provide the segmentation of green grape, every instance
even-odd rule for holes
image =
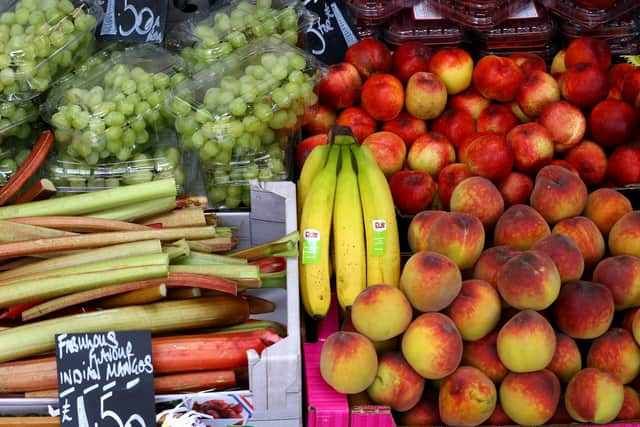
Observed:
[[[215,185],[211,185],[208,189],[208,197],[211,203],[216,205],[222,203],[226,198],[226,190],[223,186]]]
[[[200,131],[196,131],[190,138],[191,144],[194,148],[199,148],[203,146],[206,140],[204,136]]]
[[[233,115],[237,117],[245,115],[247,110],[247,103],[241,98],[235,98],[229,105],[229,112]]]

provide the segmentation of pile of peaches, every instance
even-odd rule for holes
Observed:
[[[385,44],[375,39],[364,39],[348,48],[343,62],[332,65],[317,87],[320,102],[306,111],[303,129],[306,137],[297,147],[296,164],[299,169],[309,151],[316,145],[325,143],[329,127],[334,124],[349,126],[360,143],[370,147],[389,180],[396,205],[400,213],[411,215],[428,208],[449,209],[453,188],[466,177],[478,175],[487,178],[498,188],[506,206],[528,202],[536,173],[544,166],[554,164],[567,168],[579,175],[590,189],[606,186],[621,186],[640,182],[640,153],[638,115],[640,104],[640,68],[627,63],[613,64],[607,41],[580,37],[558,53],[549,67],[537,54],[519,53],[506,57],[488,55],[474,61],[468,52],[457,47],[435,51],[419,42],[407,42],[392,53]]]

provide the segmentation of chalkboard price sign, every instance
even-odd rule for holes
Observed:
[[[153,378],[153,368],[151,356],[151,335],[149,331],[106,332],[75,334],[59,334],[55,336],[56,344],[57,369],[61,427],[155,427],[155,412]]]
[[[167,19],[167,0],[98,0],[98,4],[104,8],[104,17],[102,22],[96,30],[97,39],[108,41],[116,41],[146,43],[162,43]]]
[[[306,44],[307,50],[326,64],[332,64],[343,61],[345,53],[349,46],[357,42],[358,38],[351,15],[343,0],[304,0],[303,3],[308,9],[314,12],[319,16],[319,20],[309,29],[306,35]]]

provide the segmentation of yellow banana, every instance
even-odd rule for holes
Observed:
[[[358,294],[366,287],[366,251],[362,210],[358,186],[358,179],[353,166],[350,149],[344,144],[341,148],[341,165],[337,178],[336,191],[334,203],[332,239],[334,249],[335,279],[338,301],[343,309],[349,309]]]
[[[351,148],[357,163],[357,173],[364,220],[366,243],[367,286],[383,283],[394,286],[399,286],[400,268],[400,248],[397,221],[394,204],[390,189],[386,178],[378,166],[373,155],[366,146],[353,145]]]
[[[299,221],[304,201],[308,194],[313,180],[318,173],[324,166],[328,157],[330,146],[331,145],[325,144],[314,147],[305,160],[296,186],[297,192],[297,210],[298,219]]]
[[[305,309],[310,316],[316,319],[323,318],[328,312],[331,298],[330,287],[329,256],[329,248],[337,174],[340,146],[332,145],[325,165],[318,173],[313,181],[305,198],[300,221],[301,248],[300,261],[300,282],[302,301]]]

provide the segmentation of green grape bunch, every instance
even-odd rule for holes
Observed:
[[[197,73],[193,79],[175,88],[174,95],[169,102],[171,111],[176,115],[175,127],[179,135],[180,142],[185,148],[197,151],[202,165],[225,165],[234,161],[252,158],[268,153],[273,156],[272,161],[283,165],[283,147],[302,116],[306,107],[317,102],[314,87],[318,72],[305,54],[293,47],[283,48],[282,44],[270,45],[268,41],[258,41],[259,46],[249,45],[246,51],[238,51],[239,60],[234,56],[225,59],[216,72],[208,74]],[[263,53],[250,54],[253,50]],[[263,47],[269,44],[269,50]]]
[[[181,46],[180,54],[195,72],[202,70],[215,61],[246,45],[257,38],[268,36],[274,37],[294,46],[298,43],[299,32],[305,24],[310,25],[314,20],[314,15],[305,8],[299,0],[286,0],[282,1],[262,0],[248,1],[237,1],[226,7],[216,10],[203,20],[196,24],[188,23],[189,28],[178,31],[186,34],[187,42],[174,42]]]
[[[93,32],[101,9],[83,2],[76,6],[71,0],[19,0],[12,9],[0,13],[0,97],[5,100],[21,100],[30,99],[48,89],[54,80],[71,69],[81,58],[88,57],[93,50],[94,40]]]
[[[72,193],[94,191],[109,188],[146,182],[159,179],[174,178],[179,191],[183,186],[185,178],[180,150],[176,147],[166,146],[150,147],[147,151],[134,154],[131,160],[125,162],[107,163],[96,165],[90,165],[85,162],[81,162],[65,154],[53,157],[47,161],[46,168],[47,177],[63,192]]]
[[[125,50],[122,55],[116,55],[104,63],[99,73],[95,73],[97,67],[89,67],[90,75],[71,80],[50,94],[47,109],[52,111],[48,120],[55,130],[56,142],[65,147],[65,153],[73,158],[81,160],[90,165],[112,161],[128,161],[138,152],[143,151],[150,140],[150,132],[156,132],[171,126],[172,118],[164,106],[164,101],[169,95],[171,87],[184,80],[186,76],[180,69],[181,61],[173,62],[168,68],[157,71],[147,71],[142,65],[153,61],[143,57],[139,62],[129,63],[126,56],[136,59],[141,49],[156,49],[142,45],[139,49]],[[163,50],[157,50],[156,54],[172,56]]]
[[[21,140],[25,140],[31,135],[33,122],[37,121],[38,113],[35,103],[31,101],[17,102],[4,101],[6,102],[0,102],[0,145],[6,145],[4,141],[10,141],[14,138]]]

